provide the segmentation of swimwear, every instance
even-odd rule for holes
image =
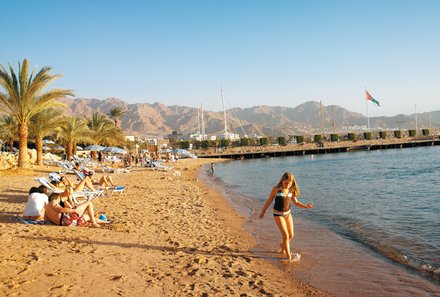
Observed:
[[[275,210],[273,210],[273,216],[275,217],[282,216],[284,217],[290,215],[291,212],[289,208],[289,210],[285,212],[279,212]]]
[[[60,222],[60,226],[79,226],[86,225],[87,223],[83,216],[79,216],[76,212],[74,213],[61,213]]]
[[[273,210],[273,215],[276,216],[286,216],[290,214],[290,202],[292,197],[292,193],[288,193],[287,197],[280,188],[275,197],[275,202]]]

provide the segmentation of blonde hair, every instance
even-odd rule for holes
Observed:
[[[293,174],[289,172],[287,172],[282,175],[280,182],[276,185],[281,188],[283,180],[287,180],[291,181],[292,185],[291,186],[288,190],[289,193],[293,193],[291,194],[295,197],[299,197],[300,195],[300,191],[298,186],[297,185],[295,178]]]

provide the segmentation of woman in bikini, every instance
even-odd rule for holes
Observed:
[[[90,222],[92,227],[100,227],[100,223],[108,224],[109,222],[101,220],[95,217],[93,205],[90,201],[79,204],[74,206],[70,204],[67,200],[63,200],[60,194],[52,193],[49,197],[49,203],[46,207],[45,216],[46,219],[57,225],[64,226],[83,226]]]
[[[274,219],[282,235],[282,241],[280,245],[281,250],[280,251],[289,261],[294,260],[299,260],[299,258],[293,260],[290,250],[290,242],[293,238],[294,234],[294,228],[291,214],[290,205],[291,200],[296,206],[303,208],[313,208],[314,206],[312,203],[304,204],[298,201],[297,196],[301,195],[293,174],[289,172],[285,172],[280,181],[272,190],[260,214],[260,219],[263,218],[267,209],[271,204],[274,199],[275,201],[273,212]]]

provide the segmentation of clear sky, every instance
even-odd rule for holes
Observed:
[[[380,108],[370,103],[368,107],[370,116],[387,116],[414,113],[416,103],[418,112],[440,110],[440,0],[380,0],[358,1],[318,0],[289,1],[267,0],[136,1],[86,0],[0,0],[0,64],[17,66],[19,61],[28,58],[32,67],[51,66],[54,72],[64,75],[53,86],[73,89],[77,97],[102,99],[117,97],[129,103],[152,103],[158,101],[167,105],[199,106],[202,101],[205,109],[216,111],[221,110],[220,86],[224,89],[226,108],[262,105],[294,107],[309,100],[322,100],[324,105],[338,105],[366,115],[365,88],[382,104]]]

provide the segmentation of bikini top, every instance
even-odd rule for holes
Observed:
[[[280,188],[276,195],[275,199],[274,210],[282,212],[285,212],[289,210],[290,208],[290,202],[292,197],[292,193],[289,192],[287,196],[283,193],[281,189]]]

